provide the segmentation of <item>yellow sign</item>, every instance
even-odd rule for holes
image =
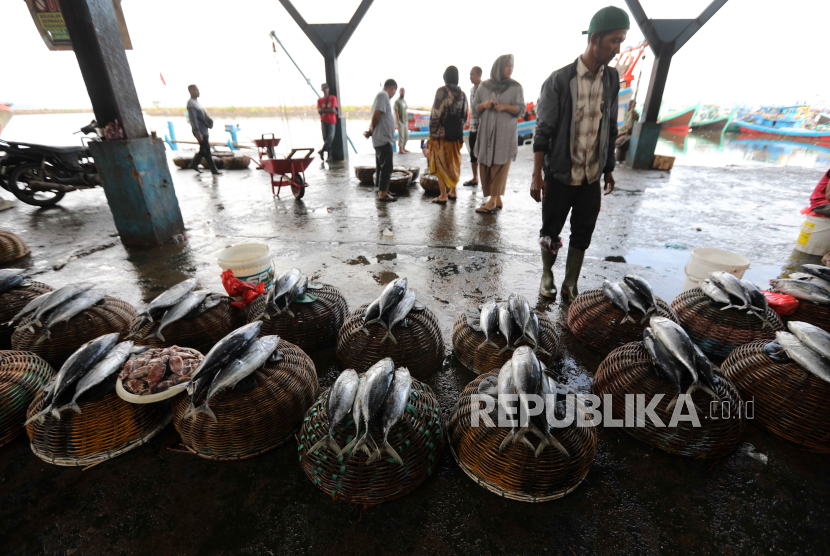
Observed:
[[[815,224],[806,220],[802,225],[801,232],[798,238],[797,243],[805,247],[808,243],[811,235],[815,228]]]
[[[36,26],[46,45],[51,50],[72,50],[71,40],[61,10],[59,0],[25,0]],[[125,49],[133,49],[119,0],[112,0]]]

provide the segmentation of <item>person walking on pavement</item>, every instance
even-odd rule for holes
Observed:
[[[393,152],[395,121],[390,100],[395,94],[397,90],[397,82],[393,79],[387,79],[384,84],[384,88],[376,96],[372,106],[373,113],[369,129],[363,135],[367,138],[371,137],[376,156],[376,187],[378,191],[378,200],[382,202],[396,202],[396,198],[388,192],[393,166]]]
[[[479,184],[478,175],[478,164],[477,159],[474,153],[479,125],[479,118],[475,115],[475,111],[471,110],[469,133],[469,140],[468,144],[473,178],[463,183],[464,186],[475,186]],[[470,81],[474,84],[470,91],[469,104],[471,107],[477,105],[476,98],[476,94],[482,79],[483,69],[478,66],[474,66],[470,72]]]
[[[406,147],[409,135],[408,120],[408,107],[406,101],[404,100],[405,94],[405,88],[401,87],[399,91],[399,96],[394,105],[394,109],[398,131],[398,138],[399,152],[404,154],[409,152]]]
[[[602,197],[600,178],[604,175],[606,196],[614,190],[615,182],[613,172],[615,165],[614,146],[618,134],[617,125],[619,78],[617,71],[608,65],[618,53],[630,27],[628,14],[620,8],[609,6],[598,11],[591,20],[588,31],[588,42],[585,52],[572,63],[553,72],[542,86],[533,141],[534,163],[530,192],[533,199],[542,203],[542,223],[540,238],[543,268],[539,294],[554,299],[557,293],[552,269],[562,242],[559,236],[570,211],[570,235],[565,274],[562,286],[563,301],[570,302],[578,295],[577,283],[586,251],[589,246],[600,209]]]
[[[187,88],[191,96],[187,103],[187,109],[191,124],[192,132],[199,144],[200,149],[192,161],[190,168],[194,170],[198,173],[201,173],[198,167],[203,158],[207,163],[213,175],[221,175],[212,157],[209,142],[209,130],[213,125],[213,121],[208,115],[197,99],[201,95],[198,88],[194,83]]]
[[[331,146],[334,138],[337,120],[338,105],[336,96],[331,95],[328,84],[324,83],[321,87],[324,96],[317,100],[317,110],[321,120],[322,135],[324,143],[322,148],[318,152],[321,159],[325,160],[324,154],[328,154],[327,159],[330,163],[331,157]]]
[[[431,174],[437,177],[441,194],[431,202],[444,205],[448,200],[456,200],[456,186],[459,180],[461,167],[461,149],[463,145],[463,129],[468,116],[469,109],[466,96],[462,89],[458,86],[459,74],[457,67],[449,65],[443,74],[444,86],[437,89],[430,117],[429,140],[429,169]]]

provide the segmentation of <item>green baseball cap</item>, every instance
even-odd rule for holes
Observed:
[[[623,29],[628,30],[630,27],[629,15],[623,10],[614,6],[608,6],[599,10],[591,19],[588,30],[582,33],[587,34],[600,33]]]

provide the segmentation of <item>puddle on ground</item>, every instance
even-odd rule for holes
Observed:
[[[383,254],[378,254],[377,257],[378,262],[384,261],[388,261],[396,259],[398,257],[397,253],[385,253]]]
[[[621,256],[607,256],[602,260],[609,262],[621,263],[625,263],[627,262],[625,258]]]
[[[374,280],[380,285],[385,285],[399,277],[396,273],[389,271],[382,271],[373,275]]]
[[[371,264],[369,260],[364,256],[361,255],[354,259],[347,261],[346,260],[346,264],[353,265],[369,265]]]
[[[433,272],[438,276],[445,278],[450,276],[459,275],[459,267],[454,263],[449,263],[443,264],[439,263],[439,265],[435,268]]]

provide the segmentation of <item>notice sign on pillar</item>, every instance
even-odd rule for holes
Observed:
[[[49,50],[72,50],[72,46],[68,31],[62,15],[59,0],[25,0],[37,28]],[[130,38],[120,4],[120,0],[112,0],[116,12],[125,49],[132,49]]]

